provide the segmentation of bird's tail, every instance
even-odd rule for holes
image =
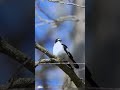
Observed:
[[[74,64],[74,67],[77,69],[79,69],[79,65],[78,64]]]
[[[68,52],[67,53],[68,55],[74,64],[73,64],[76,69],[79,69],[79,65],[75,62],[72,55]]]

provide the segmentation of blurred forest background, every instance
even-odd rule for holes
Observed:
[[[61,38],[64,44],[66,44],[70,50],[76,62],[79,64],[80,68],[79,70],[75,70],[76,74],[81,78],[85,79],[85,64],[84,66],[85,60],[85,1],[83,0],[57,0],[62,2],[54,2],[47,0],[36,0],[35,3],[35,42],[39,43],[41,45],[45,48],[50,52],[52,53],[53,46],[56,38]],[[71,82],[70,84],[70,80],[66,74],[59,68],[53,64],[42,64],[37,67],[36,66],[35,77],[35,85],[36,90],[73,90],[73,88],[76,88],[74,84],[73,86]],[[36,49],[35,50],[35,61],[37,61],[44,58],[48,58],[48,57]]]
[[[1,37],[5,40],[10,44],[16,48],[23,52],[28,56],[30,56],[33,60],[34,58],[34,23],[33,25],[34,21],[34,3],[35,3],[34,0],[14,0],[8,1],[10,0],[3,0],[1,1],[0,2],[0,37]],[[16,71],[21,64],[17,62],[12,58],[0,52],[0,85],[2,85],[8,83],[8,81]],[[35,78],[34,77],[34,75],[29,71],[25,68],[22,68],[21,70],[16,77],[16,78],[21,77],[21,78],[26,77],[26,78],[31,77]]]

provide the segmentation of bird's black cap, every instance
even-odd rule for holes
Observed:
[[[59,38],[58,37],[55,41],[55,43],[59,41],[61,42],[62,40]]]

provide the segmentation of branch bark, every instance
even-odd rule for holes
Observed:
[[[35,73],[34,67],[35,68],[34,60],[33,60],[25,55],[25,54],[15,48],[11,45],[9,44],[4,40],[0,37],[0,52],[1,52],[11,57],[16,61],[22,64],[25,62],[26,62],[24,65],[24,67],[31,71],[34,75]]]
[[[49,58],[56,58],[59,59],[54,55],[53,55],[47,51],[47,50],[37,43],[35,43],[35,48],[46,54]],[[59,60],[58,59],[58,61],[59,61]]]
[[[72,70],[65,64],[59,63],[61,64],[54,64],[57,66],[65,72],[71,79],[71,82],[72,80],[77,87],[78,88],[83,88],[84,86],[84,84],[81,79],[77,76],[73,70]],[[57,63],[61,60],[59,58],[55,56],[50,53],[44,48],[37,43],[35,43],[35,48],[36,48],[47,55],[50,59],[50,61],[45,61],[45,58],[43,62],[42,60],[41,63],[47,62],[51,63],[49,62],[53,63]],[[37,63],[36,64],[37,66]]]

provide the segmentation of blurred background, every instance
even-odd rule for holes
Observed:
[[[120,14],[119,9],[120,11],[120,4],[119,6],[120,1],[118,0],[86,0],[86,13],[85,17],[86,19],[85,23],[86,23],[85,29],[86,27],[85,36],[85,42],[86,42],[85,46],[86,50],[85,57],[86,64],[91,72],[92,76],[92,77],[97,84],[101,87],[106,88],[120,88],[120,49]]]
[[[85,64],[84,66],[85,60],[85,7],[85,1],[83,0],[62,0],[66,3],[74,3],[78,5],[80,6],[77,6],[71,5],[56,3],[58,2],[50,2],[47,0],[36,0],[35,3],[35,41],[45,48],[51,53],[52,53],[53,46],[56,38],[61,38],[64,44],[66,44],[71,52],[76,62],[79,64],[80,68],[79,70],[75,70],[76,73],[79,77],[84,79],[85,77]],[[73,90],[73,88],[76,88],[74,84],[73,86],[71,82],[70,84],[70,80],[68,77],[63,71],[53,64],[42,64],[37,67],[36,66],[35,74],[36,72],[35,76],[36,86],[35,85],[36,90],[69,90]],[[44,59],[48,57],[36,49],[35,50],[35,61],[37,61],[44,58]]]
[[[1,37],[5,40],[10,44],[27,55],[34,59],[34,15],[34,0],[10,0],[12,1],[6,0],[1,0],[0,3],[0,37]],[[11,76],[15,73],[17,69],[20,65],[19,63],[15,61],[10,57],[0,52],[0,85],[5,84],[7,83]],[[34,76],[31,72],[24,68],[23,67],[16,77],[34,77]]]

